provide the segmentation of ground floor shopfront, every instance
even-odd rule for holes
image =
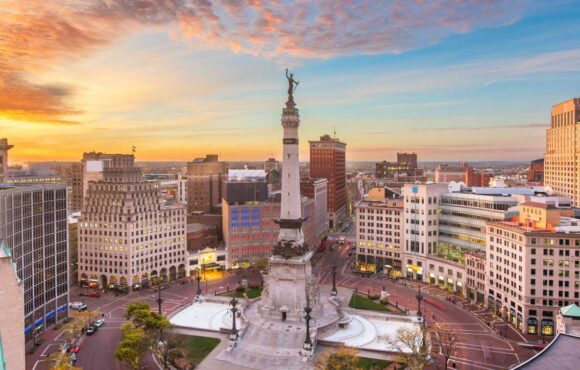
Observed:
[[[394,278],[398,278],[402,276],[402,262],[401,260],[389,257],[384,257],[362,254],[357,254],[357,262],[355,267],[358,272],[365,273],[378,273],[382,272],[386,276]]]
[[[497,299],[492,296],[487,296],[487,307],[493,310],[494,314],[506,322],[511,324],[524,334],[542,335],[543,337],[555,335],[555,322],[554,318],[559,308],[550,307],[546,309],[542,309],[538,307],[519,307],[517,308],[504,306],[501,299]]]

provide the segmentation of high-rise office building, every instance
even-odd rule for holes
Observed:
[[[0,369],[25,369],[24,309],[24,294],[22,282],[18,277],[12,261],[11,250],[0,240],[0,283]]]
[[[69,289],[68,266],[67,190],[65,186],[57,185],[36,185],[0,189],[0,238],[9,251],[15,264],[18,278],[22,281],[24,290],[24,333],[27,341],[68,316]]]
[[[206,158],[197,158],[187,164],[188,192],[188,213],[197,212],[203,212],[210,213],[216,211],[216,206],[220,203],[222,195],[222,182],[227,176],[227,167],[225,162],[220,162],[217,155],[206,155]]]
[[[2,138],[1,140],[0,138],[0,183],[6,182],[6,178],[8,173],[8,151],[14,147],[13,145],[9,145],[7,140],[6,138]]]
[[[327,135],[322,135],[319,141],[309,141],[310,145],[310,178],[326,178],[328,181],[328,201],[329,227],[334,230],[339,226],[346,215],[346,164],[345,160],[346,144],[337,139]]]
[[[528,172],[528,182],[539,183],[541,183],[540,184],[544,182],[544,158],[540,158],[540,159],[533,160],[530,162],[530,166]]]
[[[424,279],[427,255],[437,255],[439,212],[439,207],[441,195],[448,191],[448,184],[444,183],[425,183],[423,184],[405,184],[403,188],[404,208],[404,237],[405,243],[402,250],[403,268],[409,278],[420,280]]]
[[[78,228],[79,238],[79,271],[81,284],[97,283],[101,287],[108,287],[125,289],[155,284],[161,277],[164,281],[185,277],[186,243],[186,220],[185,207],[177,203],[168,203],[164,201],[159,184],[143,178],[141,169],[135,166],[133,155],[123,155],[117,154],[111,156],[110,162],[103,170],[102,179],[89,183]]]
[[[577,127],[580,122],[580,98],[574,98],[552,106],[550,128],[547,129],[546,136],[546,147],[544,167],[544,183],[552,188],[555,193],[570,196],[576,206],[580,206],[580,160],[576,154],[580,149],[580,132]]]

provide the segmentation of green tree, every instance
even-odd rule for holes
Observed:
[[[128,319],[132,319],[134,315],[137,311],[146,310],[150,310],[150,305],[146,302],[141,301],[137,301],[132,303],[127,307],[126,318]]]
[[[135,327],[133,323],[128,323],[121,326],[122,335],[120,343],[115,353],[115,357],[126,364],[133,369],[138,369],[140,360],[143,354],[147,349],[149,345],[149,339],[142,327]]]
[[[337,351],[330,349],[324,352],[315,363],[315,370],[358,370],[362,369],[358,365],[357,350],[353,349],[354,348],[339,347]]]

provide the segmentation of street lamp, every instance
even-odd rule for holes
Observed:
[[[333,296],[337,296],[336,279],[336,272],[337,268],[336,261],[333,263],[332,270],[332,281],[333,287],[332,285],[331,295]]]
[[[310,322],[311,318],[310,313],[312,312],[312,308],[311,308],[308,303],[304,310],[306,314],[305,316],[306,324],[306,336],[305,341],[303,347],[303,349],[307,351],[311,351],[312,349],[312,342],[310,336]]]
[[[201,272],[199,268],[197,271],[197,273],[195,279],[196,279],[197,287],[196,295],[199,296],[203,295],[202,294],[200,283],[201,279]]]
[[[158,296],[157,300],[158,306],[158,311],[159,315],[162,315],[162,306],[163,300],[161,296],[161,286],[162,278],[160,278],[158,284]]]
[[[238,339],[238,331],[236,327],[236,313],[240,310],[236,307],[238,303],[238,302],[234,296],[230,301],[230,305],[232,306],[231,310],[232,314],[232,331],[230,335],[230,341],[234,342],[235,343]]]
[[[416,296],[416,297],[418,304],[418,308],[417,315],[418,317],[422,317],[421,306],[421,302],[423,299],[423,297],[421,293],[421,288],[419,285],[418,289],[418,293]]]
[[[418,286],[418,292],[416,296],[417,301],[418,303],[418,307],[417,316],[422,319],[421,322],[422,333],[421,340],[421,349],[422,353],[426,353],[426,339],[425,337],[427,332],[426,323],[426,318],[423,314],[421,310],[421,302],[424,298],[422,294],[421,293],[421,288],[422,287]],[[425,360],[430,360],[430,355],[427,353],[425,357],[427,359]]]

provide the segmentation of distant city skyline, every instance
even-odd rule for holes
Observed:
[[[288,66],[300,82],[294,97],[302,117],[300,157],[308,160],[308,142],[335,130],[338,138],[347,143],[347,161],[393,160],[398,152],[417,152],[420,161],[532,160],[543,156],[552,105],[580,95],[580,41],[573,37],[580,31],[578,1],[511,1],[487,3],[471,0],[455,6],[445,1],[432,1],[417,5],[408,1],[346,3],[329,1],[278,3],[267,1],[206,2],[201,5],[182,0],[160,4],[153,1],[32,1],[0,0],[0,133],[13,144],[10,162],[55,160],[79,161],[86,150],[128,154],[135,144],[137,161],[187,161],[215,152],[223,161],[260,161],[272,156],[281,159],[279,116],[285,93],[284,69]]]

